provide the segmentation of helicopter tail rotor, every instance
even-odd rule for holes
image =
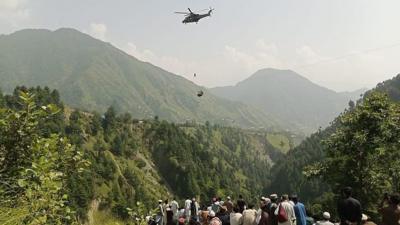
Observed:
[[[208,12],[209,16],[211,16],[214,9],[211,7],[210,7]]]

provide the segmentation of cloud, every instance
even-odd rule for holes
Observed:
[[[224,56],[228,59],[242,67],[242,69],[248,74],[253,73],[260,69],[269,67],[274,68],[283,68],[287,65],[280,59],[278,47],[273,43],[266,43],[264,40],[260,39],[255,42],[256,50],[252,53],[247,53],[235,47],[228,45],[225,46],[224,51]]]
[[[300,64],[313,64],[318,62],[322,60],[326,60],[326,58],[321,56],[309,46],[307,45],[305,45],[300,47],[295,50],[296,55],[296,59],[297,58],[295,63]]]
[[[128,41],[127,47],[123,48],[129,54],[133,56],[142,61],[151,63],[164,69],[170,72],[187,77],[191,77],[195,70],[196,63],[184,61],[176,57],[172,56],[163,56],[158,54],[153,51],[148,49],[144,49],[140,50],[134,43]]]
[[[31,15],[31,11],[27,6],[27,1],[25,0],[1,0],[0,3],[0,25],[2,24],[5,26],[10,27],[13,29],[17,28],[19,25],[21,23],[29,20]]]
[[[107,30],[107,26],[105,24],[101,23],[91,23],[90,26],[90,34],[96,38],[101,39],[99,40],[105,41],[106,39]]]

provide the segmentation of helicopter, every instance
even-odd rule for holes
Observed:
[[[198,23],[199,20],[206,17],[211,16],[211,14],[214,9],[211,8],[211,6],[208,12],[209,13],[204,14],[200,14],[192,12],[192,11],[189,7],[188,10],[190,12],[174,12],[178,14],[183,14],[185,15],[185,19],[181,22],[185,24],[190,23]]]

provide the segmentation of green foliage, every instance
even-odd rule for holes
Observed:
[[[363,204],[364,209],[371,213],[376,213],[376,204],[384,193],[397,191],[400,187],[400,166],[399,162],[400,154],[399,148],[400,130],[400,105],[390,102],[386,95],[378,92],[372,92],[360,103],[352,110],[341,115],[338,120],[340,125],[332,135],[325,141],[326,147],[326,155],[325,159],[309,168],[308,172],[312,175],[322,176],[324,180],[331,186],[336,193],[344,186],[348,186],[353,187],[354,191]]]
[[[38,107],[35,101],[35,95],[23,92],[19,92],[19,100],[13,99],[16,107],[11,109],[0,109],[0,176],[2,181],[0,185],[0,207],[5,211],[4,223],[12,222],[19,224],[77,224],[74,213],[68,204],[67,177],[83,170],[89,163],[83,159],[82,154],[69,144],[66,139],[52,133],[49,137],[43,137],[38,134],[46,134],[38,131],[44,127],[41,123],[59,112],[58,108],[54,105],[50,105]],[[23,213],[17,216],[13,215],[19,209]]]
[[[133,120],[129,114],[118,115],[111,106],[104,116],[97,113],[91,114],[77,110],[57,110],[53,103],[59,104],[61,109],[65,108],[58,98],[49,98],[55,91],[36,89],[29,89],[41,93],[42,97],[37,99],[36,94],[29,97],[33,103],[27,109],[14,99],[17,94],[4,96],[8,101],[8,108],[1,111],[5,115],[15,111],[13,126],[25,126],[23,110],[32,112],[35,107],[44,112],[31,119],[34,125],[31,130],[25,127],[21,137],[13,135],[18,129],[2,129],[4,145],[9,144],[6,149],[16,149],[10,152],[32,156],[24,162],[30,168],[34,159],[31,150],[37,148],[41,152],[46,152],[51,155],[44,157],[50,161],[45,163],[50,166],[48,172],[58,169],[52,166],[60,166],[69,158],[67,149],[62,143],[68,139],[74,146],[69,148],[74,152],[85,152],[85,159],[91,162],[90,168],[81,172],[76,169],[68,169],[68,173],[62,172],[63,175],[46,178],[49,182],[62,183],[62,190],[59,186],[35,185],[32,181],[23,185],[28,188],[39,187],[44,189],[33,189],[34,192],[44,191],[48,194],[40,197],[56,199],[51,208],[55,210],[61,210],[68,207],[72,218],[82,222],[91,218],[86,218],[93,201],[101,202],[99,209],[109,213],[123,221],[132,220],[131,213],[140,211],[136,202],[141,202],[146,211],[150,210],[158,200],[173,194],[181,198],[194,194],[205,200],[214,195],[226,196],[240,193],[249,198],[258,195],[268,182],[270,168],[273,162],[283,157],[281,151],[270,144],[267,139],[267,133],[218,126],[208,123],[204,126],[193,123],[178,125],[159,120],[141,121]],[[45,206],[39,204],[22,204],[18,211],[9,211],[7,215],[15,215],[24,211],[25,218],[32,211]],[[41,125],[49,122],[58,124],[62,136],[49,132],[50,127]],[[67,119],[52,113],[52,109],[64,114]],[[69,199],[57,199],[58,193],[62,193]],[[65,157],[54,162],[52,156],[57,157],[65,154]],[[40,145],[32,145],[32,140],[41,140]],[[27,153],[22,152],[27,146],[32,146]],[[15,167],[15,174],[20,175],[19,167]],[[53,152],[55,146],[58,148],[57,155]],[[16,180],[15,188],[21,189]],[[48,102],[54,105],[43,106]],[[9,163],[9,169],[15,164]],[[78,162],[70,162],[72,166]],[[11,121],[8,117],[5,121]],[[63,218],[52,218],[56,220]]]
[[[280,149],[283,153],[287,153],[290,149],[291,148],[291,144],[289,139],[287,136],[277,133],[269,133],[267,136],[267,138],[268,142],[272,144],[275,148]]]
[[[154,160],[158,168],[164,179],[176,194],[182,198],[189,196],[199,195],[201,199],[207,199],[211,196],[217,195],[231,195],[240,193],[249,198],[257,195],[261,192],[268,182],[269,178],[269,171],[271,167],[272,161],[269,156],[271,151],[279,152],[266,141],[265,136],[256,137],[256,135],[250,135],[237,129],[220,127],[216,126],[212,127],[203,126],[183,127],[165,122],[153,123],[151,129],[147,131],[146,139],[152,140],[150,146]]]

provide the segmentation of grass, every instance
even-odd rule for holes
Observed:
[[[120,225],[133,224],[128,222],[120,220],[114,217],[109,213],[104,211],[95,211],[93,217],[93,223],[87,225]]]
[[[286,154],[290,149],[290,142],[288,138],[284,135],[277,133],[268,133],[266,139],[267,137],[267,141],[276,148],[280,150],[284,153]]]

